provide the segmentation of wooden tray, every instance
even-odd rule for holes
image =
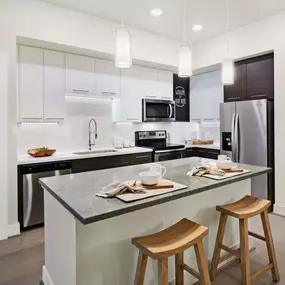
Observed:
[[[152,197],[165,194],[176,191],[184,189],[188,188],[186,187],[188,186],[178,183],[174,182],[170,182],[174,185],[173,186],[172,188],[154,189],[151,189],[153,190],[148,189],[147,193],[131,193],[127,192],[123,194],[117,196],[115,197],[127,203]]]
[[[242,169],[244,170],[241,172],[229,172],[222,176],[217,175],[207,174],[206,174],[201,177],[210,178],[216,180],[223,180],[229,178],[231,178],[235,176],[242,175],[248,173],[252,172],[251,171],[251,170]]]
[[[136,184],[136,186],[145,188],[145,189],[149,190],[166,189],[173,188],[174,186],[173,182],[172,182],[168,180],[163,179],[161,180],[160,180],[157,184],[149,186],[147,185],[142,184],[141,181],[137,181]]]

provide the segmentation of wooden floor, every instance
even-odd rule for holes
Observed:
[[[26,232],[20,236],[16,237],[0,242],[0,285],[38,285],[41,278],[42,266],[44,263],[44,232],[42,228]],[[275,215],[270,215],[272,229],[280,272],[281,280],[278,284],[285,285],[285,219]],[[240,285],[240,268],[238,265],[234,265],[226,270],[221,274],[217,276],[216,280],[211,284],[216,285]],[[265,244],[261,241],[255,239],[255,244],[256,250],[251,255],[251,268],[253,272],[268,263],[268,259]],[[271,280],[270,271],[253,283],[255,284],[264,285],[277,284]],[[252,225],[253,230],[262,233],[261,224],[259,219],[255,218]],[[122,284],[104,284],[107,285],[124,285]],[[60,284],[64,285],[68,284]]]

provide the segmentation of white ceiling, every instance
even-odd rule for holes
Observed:
[[[121,22],[122,14],[126,25],[169,37],[178,40],[183,40],[183,30],[184,0],[39,0],[56,4],[68,8],[97,16],[117,22]],[[192,43],[222,34],[226,31],[226,0],[186,0],[187,4],[187,35],[188,41]],[[229,0],[230,18],[230,29],[233,29],[285,10],[285,0]],[[164,12],[162,16],[158,18],[152,17],[148,12],[153,8],[161,8]],[[198,33],[194,33],[191,28],[195,24],[200,24],[204,26],[204,30]]]

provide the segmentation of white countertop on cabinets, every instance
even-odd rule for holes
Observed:
[[[185,145],[186,148],[198,148],[213,149],[220,150],[220,143],[213,143],[215,144],[201,145]]]
[[[133,148],[129,148],[119,149],[118,148],[116,152],[105,153],[87,154],[82,154],[78,155],[73,153],[75,151],[61,152],[56,152],[53,156],[47,157],[45,157],[35,158],[27,154],[19,155],[18,157],[17,164],[20,165],[35,164],[39,163],[52,162],[59,161],[72,160],[90,158],[102,157],[113,156],[130,154],[143,153],[148,153],[152,152],[152,149],[148,148],[134,147]],[[97,149],[93,149],[96,150],[104,150],[103,148],[99,148]]]

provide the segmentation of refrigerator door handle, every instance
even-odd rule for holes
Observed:
[[[239,127],[239,115],[237,112],[236,116],[235,125],[235,140],[236,156],[236,162],[240,162],[240,142],[239,144],[240,140]]]
[[[233,161],[236,162],[236,151],[235,136],[235,123],[236,115],[237,114],[233,113],[232,118],[232,124],[231,135],[231,139],[232,155]]]

